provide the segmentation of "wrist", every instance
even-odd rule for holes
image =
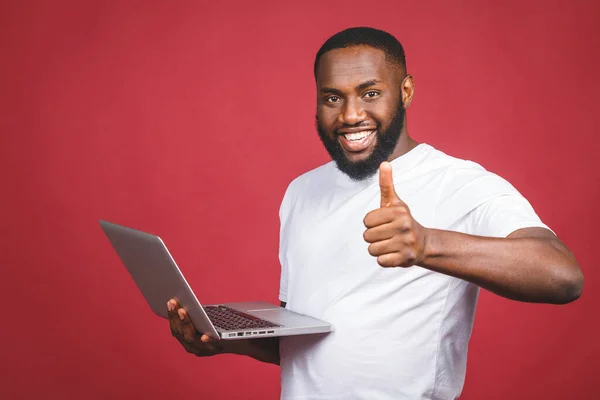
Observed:
[[[423,256],[421,262],[422,266],[424,267],[430,263],[434,259],[441,256],[441,250],[442,246],[440,244],[442,231],[436,229],[428,228],[424,228],[424,241]]]

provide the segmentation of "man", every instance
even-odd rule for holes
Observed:
[[[509,183],[472,162],[452,158],[426,144],[417,144],[408,134],[405,114],[414,96],[413,77],[407,73],[403,47],[392,35],[370,28],[350,28],[328,39],[317,54],[314,68],[317,91],[317,131],[333,161],[295,179],[288,188],[280,209],[281,225],[280,258],[282,268],[280,294],[282,306],[331,322],[335,331],[329,334],[242,341],[214,341],[195,331],[187,315],[173,299],[168,303],[171,330],[186,350],[200,356],[228,353],[243,354],[282,366],[282,399],[454,399],[460,395],[465,375],[467,350],[479,287],[511,299],[530,302],[567,303],[580,297],[584,280],[576,260],[563,243],[542,223],[529,204]]]

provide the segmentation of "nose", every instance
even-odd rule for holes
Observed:
[[[352,126],[357,124],[361,122],[365,119],[365,114],[364,110],[356,99],[348,99],[345,103],[338,117],[341,123]]]

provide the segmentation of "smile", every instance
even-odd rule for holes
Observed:
[[[347,151],[352,153],[361,152],[368,148],[372,143],[375,137],[376,130],[364,130],[366,131],[353,132],[340,135],[339,139],[343,148]]]
[[[353,141],[351,142],[362,140],[369,136],[371,134],[375,132],[373,131],[361,131],[363,132],[351,133],[345,134],[344,137],[348,140]]]

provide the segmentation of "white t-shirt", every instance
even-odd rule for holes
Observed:
[[[368,252],[363,236],[365,228],[362,221],[368,212],[379,207],[380,195],[377,175],[365,181],[355,182],[342,173],[330,162],[295,179],[288,188],[281,205],[280,260],[282,266],[280,300],[286,302],[289,309],[330,322],[335,330],[327,335],[309,335],[280,338],[282,399],[378,399],[455,399],[460,395],[465,375],[468,343],[471,333],[479,287],[464,281],[416,266],[409,268],[382,268]],[[422,226],[489,237],[504,237],[516,230],[526,227],[545,227],[525,198],[505,180],[472,162],[453,158],[426,144],[420,144],[408,153],[391,162],[396,192],[409,207],[414,217]]]

